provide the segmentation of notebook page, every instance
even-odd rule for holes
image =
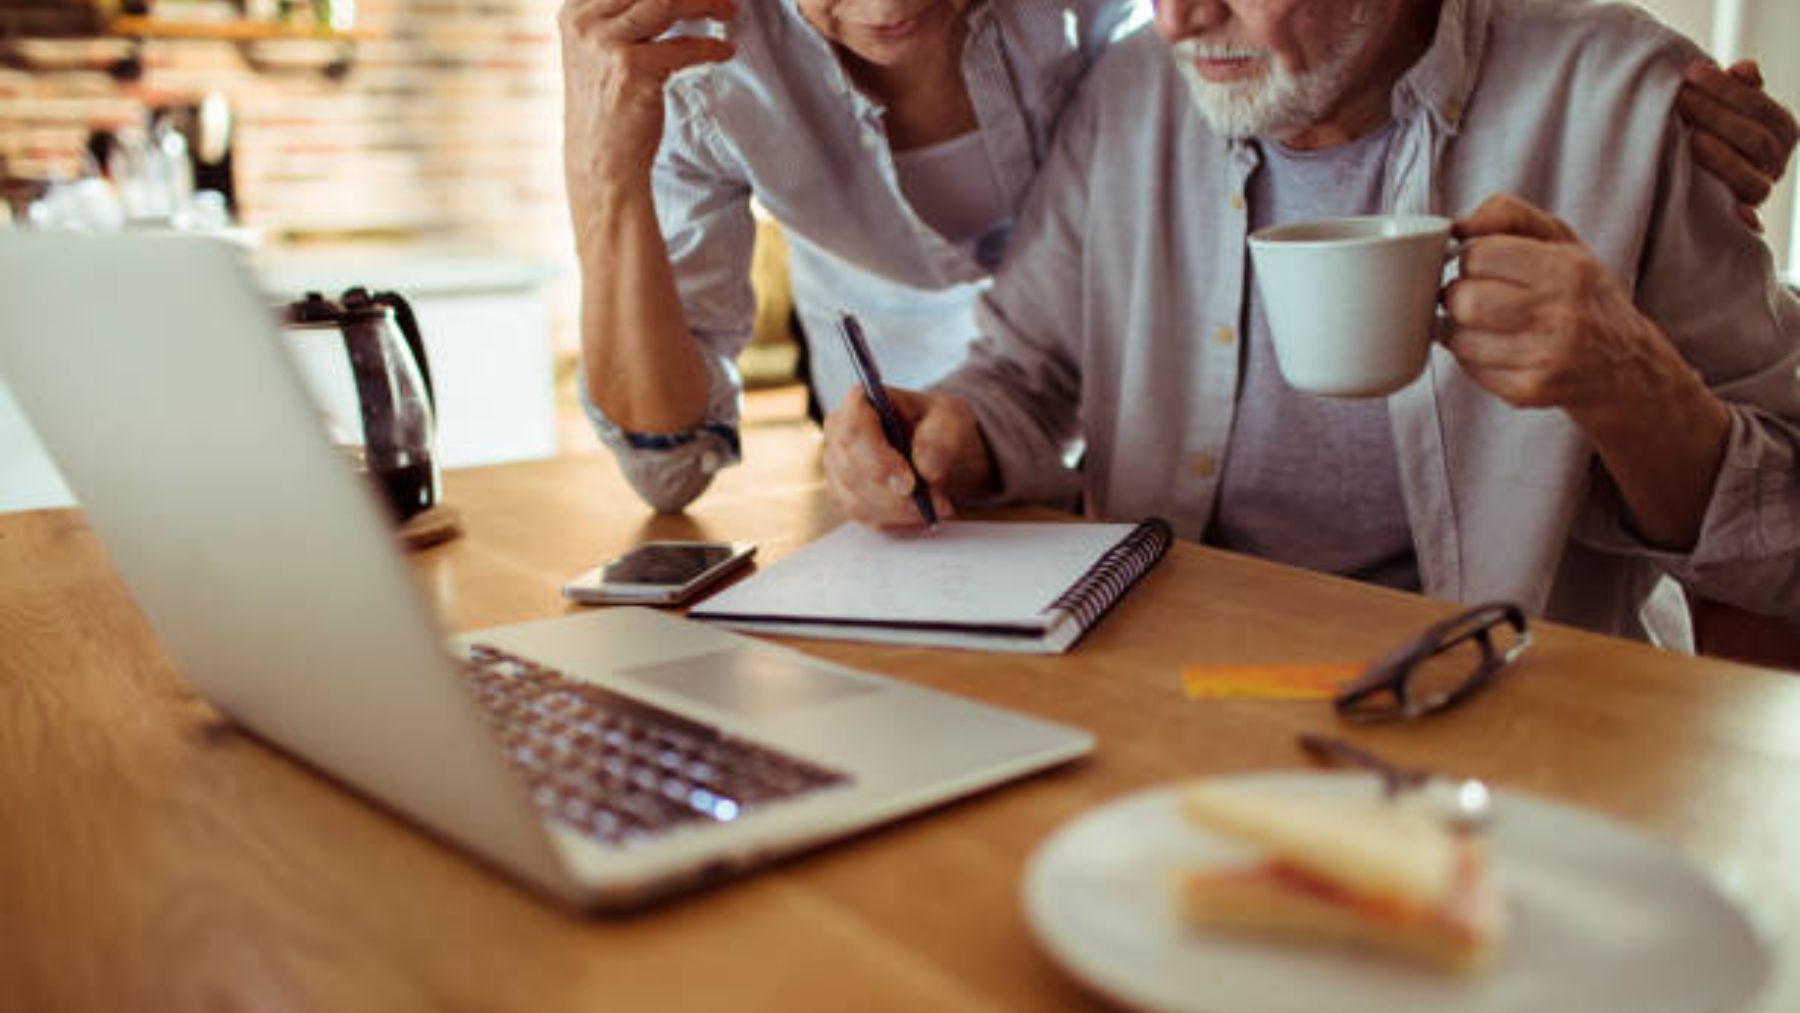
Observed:
[[[1043,611],[1136,527],[1130,524],[950,521],[931,532],[884,533],[850,522],[705,602],[696,612],[708,617],[733,615],[804,618],[872,622],[923,622],[1000,625],[1041,624]]]

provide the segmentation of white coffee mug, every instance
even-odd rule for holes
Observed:
[[[1281,225],[1257,231],[1248,238],[1257,282],[1282,375],[1295,389],[1322,395],[1350,397],[1385,395],[1406,386],[1421,372],[1429,352],[1445,261],[1450,254],[1450,219],[1433,216],[1360,216]]]

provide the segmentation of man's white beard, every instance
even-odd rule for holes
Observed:
[[[1356,3],[1343,34],[1322,64],[1296,76],[1272,52],[1259,48],[1186,39],[1173,43],[1172,54],[1188,86],[1193,101],[1214,131],[1225,137],[1267,136],[1277,138],[1290,136],[1321,120],[1350,85],[1353,65],[1373,39],[1376,30],[1367,2]],[[1237,59],[1262,57],[1266,72],[1245,80],[1215,82],[1203,78],[1193,64],[1198,59]]]

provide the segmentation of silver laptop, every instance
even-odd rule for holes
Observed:
[[[650,610],[615,608],[482,631],[446,641],[396,549],[382,505],[332,449],[251,272],[228,244],[187,236],[0,235],[0,372],[57,461],[122,576],[180,670],[205,699],[253,731],[573,907],[627,907],[1081,756],[1093,748],[1091,735],[839,666]]]

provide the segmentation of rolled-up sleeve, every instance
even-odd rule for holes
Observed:
[[[751,338],[755,316],[755,298],[750,274],[756,227],[750,210],[751,187],[705,111],[695,82],[677,82],[667,90],[665,135],[653,168],[652,183],[657,216],[688,327],[698,343],[708,376],[707,416],[697,427],[670,433],[647,433],[622,430],[581,391],[582,404],[601,441],[612,450],[626,478],[644,501],[661,512],[679,511],[706,489],[715,472],[742,459],[738,430],[742,384],[734,362]]]
[[[614,453],[624,477],[647,504],[661,512],[678,512],[706,490],[715,472],[742,459],[737,425],[740,382],[731,361],[709,356],[704,359],[709,373],[708,421],[695,428],[668,434],[641,433],[621,429],[592,403],[583,384],[576,384],[583,408],[600,439]]]
[[[1657,322],[1731,413],[1730,436],[1696,544],[1686,553],[1659,552],[1636,539],[1624,521],[1622,499],[1605,475],[1578,527],[1578,536],[1599,548],[1645,556],[1697,593],[1757,612],[1800,620],[1800,299],[1776,277],[1767,245],[1735,219],[1732,198],[1722,183],[1695,170],[1689,157],[1687,129],[1674,125],[1664,151],[1665,185],[1648,240],[1637,295],[1638,306]]]

